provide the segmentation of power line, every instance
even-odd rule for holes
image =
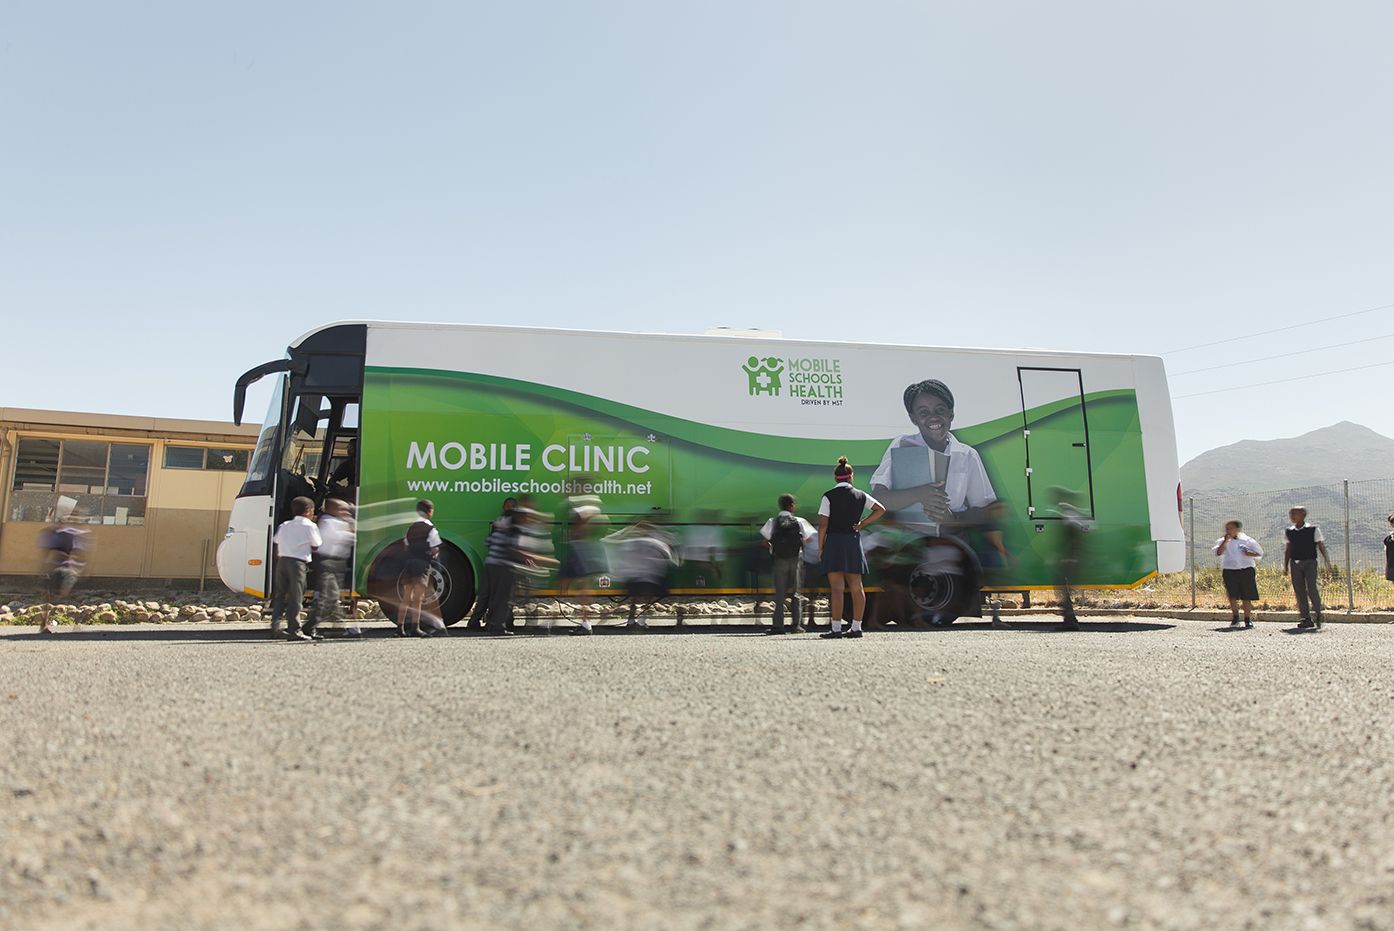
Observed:
[[[1380,340],[1394,338],[1394,334],[1386,334],[1379,336],[1370,337],[1329,345],[1306,348],[1290,352],[1233,362],[1174,373],[1170,377],[1176,377],[1252,364],[1332,349],[1365,343]]]
[[[1394,308],[1394,303],[1364,309],[1307,321],[1267,330],[1254,332],[1214,341],[1180,348],[1163,353],[1163,355],[1173,355],[1198,349],[1221,345],[1265,335],[1288,331],[1318,324],[1352,317]]]
[[[1174,396],[1173,400],[1191,398],[1233,391],[1292,382],[1391,365],[1394,365],[1394,359],[1370,364],[1307,374],[1299,376],[1251,384],[1239,385],[1193,393],[1185,395]]]

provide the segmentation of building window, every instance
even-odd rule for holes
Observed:
[[[164,451],[164,467],[170,469],[178,469],[244,472],[248,469],[249,450],[166,445]]]
[[[58,492],[82,495],[101,495],[105,492],[109,444],[103,442],[64,440],[60,462]]]
[[[54,491],[56,485],[61,441],[35,438],[20,438],[17,445],[14,489],[18,491]]]
[[[115,495],[144,497],[147,493],[147,481],[149,470],[151,447],[147,445],[112,443],[110,453],[107,487],[107,495]]]
[[[145,521],[147,485],[151,448],[148,444],[113,443],[85,440],[57,440],[21,437],[18,442],[9,517],[11,521],[49,522],[66,519],[78,522],[100,524],[141,525]]]
[[[244,449],[223,449],[209,448],[207,452],[206,468],[215,471],[228,471],[242,473],[247,471],[249,460],[249,451]]]
[[[204,451],[202,447],[189,447],[166,445],[164,449],[164,467],[168,469],[203,469]]]

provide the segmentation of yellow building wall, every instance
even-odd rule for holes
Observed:
[[[245,476],[240,472],[163,468],[165,445],[250,449],[245,443],[220,444],[212,442],[196,444],[121,434],[78,434],[24,431],[23,436],[129,443],[147,443],[153,447],[147,483],[146,513],[144,526],[84,525],[89,532],[90,557],[85,574],[93,577],[175,579],[217,578],[215,559],[217,546],[226,530],[231,507]],[[35,522],[5,522],[0,527],[0,576],[36,575],[41,571],[42,557],[37,540],[47,525]],[[12,462],[0,462],[0,477],[8,487],[12,480]]]

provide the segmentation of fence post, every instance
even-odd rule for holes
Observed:
[[[1195,543],[1195,527],[1194,496],[1188,497],[1189,523],[1188,546],[1188,560],[1190,564],[1191,604],[1192,610],[1197,607],[1196,569],[1194,557]]]
[[[1351,573],[1352,562],[1351,553],[1349,480],[1343,480],[1344,508],[1345,571],[1348,591],[1348,614],[1353,612],[1353,579]]]

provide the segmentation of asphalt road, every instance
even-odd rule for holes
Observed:
[[[288,644],[258,641],[256,632],[222,626],[96,629],[41,640],[18,628],[0,632],[0,926],[18,928],[736,928],[957,927],[980,928],[1394,928],[1394,628],[1332,624],[1322,633],[1216,632],[1214,624],[1110,621],[1073,634],[1043,626],[873,634],[857,642],[721,633]]]

